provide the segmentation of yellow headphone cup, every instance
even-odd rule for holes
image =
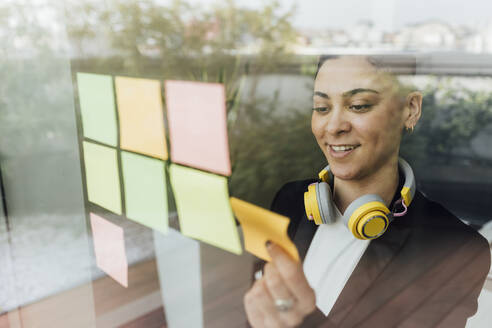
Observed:
[[[365,239],[373,239],[378,237],[385,232],[389,222],[386,216],[383,212],[377,211],[373,211],[375,212],[370,212],[363,217],[359,222],[357,226],[357,230],[360,236],[361,236]]]
[[[356,209],[348,221],[348,227],[355,237],[363,240],[376,238],[384,232],[388,226],[389,222],[387,215],[390,211],[382,202],[374,201],[365,204]]]
[[[324,169],[320,172],[319,172],[318,176],[321,181],[326,182],[328,183],[330,179],[330,171],[325,169]]]
[[[305,209],[306,215],[309,220],[313,220],[313,214],[311,208],[311,206],[309,198],[309,191],[305,191],[307,192],[304,192],[304,199]]]
[[[309,220],[314,220],[315,224],[318,225],[323,224],[319,210],[317,198],[316,193],[316,188],[317,184],[312,184],[308,186],[308,191],[304,193],[304,198],[305,208],[306,214]]]
[[[406,206],[409,206],[412,200],[412,198],[411,191],[409,187],[403,187],[401,191],[401,195]]]

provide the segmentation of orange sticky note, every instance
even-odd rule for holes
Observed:
[[[90,218],[93,236],[94,249],[96,258],[96,263],[99,268],[125,287],[128,287],[128,264],[125,250],[124,233],[122,228],[103,218],[93,213],[90,213]]]
[[[165,137],[164,119],[161,90],[161,83],[157,80],[153,80],[123,77],[115,77],[115,84],[116,94],[119,116],[121,149],[128,150],[165,160],[169,159]]]
[[[272,261],[266,249],[265,243],[269,240],[280,246],[294,259],[299,261],[299,255],[296,247],[287,234],[287,230],[290,220],[286,217],[233,197],[230,197],[231,206],[236,217],[240,222],[243,232],[245,243],[245,249],[256,256],[267,261]]]

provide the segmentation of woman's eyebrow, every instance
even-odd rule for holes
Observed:
[[[347,91],[342,94],[343,97],[349,97],[354,95],[358,93],[368,92],[372,93],[379,94],[379,92],[375,90],[371,89],[363,88],[358,88],[351,90]],[[330,97],[325,93],[319,91],[315,91],[314,94],[314,96],[318,96],[326,99],[330,99]]]
[[[314,94],[314,96],[318,96],[323,98],[330,99],[330,97],[325,93],[319,91],[315,91]]]
[[[347,97],[352,96],[358,93],[367,92],[369,92],[379,94],[379,92],[375,90],[371,89],[362,88],[358,88],[342,93],[343,97]]]

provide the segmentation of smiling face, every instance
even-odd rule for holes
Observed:
[[[408,124],[409,110],[405,105],[405,98],[398,92],[399,86],[394,76],[377,69],[363,57],[342,57],[334,59],[330,59],[324,62],[319,71],[315,81],[313,101],[312,131],[330,166],[332,172],[337,178],[345,180],[358,180],[369,176],[385,166],[397,164],[400,140],[403,128]]]

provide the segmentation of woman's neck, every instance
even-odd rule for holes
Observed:
[[[334,201],[341,213],[344,213],[349,204],[357,198],[366,194],[376,194],[380,196],[388,207],[389,207],[398,186],[399,181],[398,170],[398,159],[396,159],[387,163],[376,172],[364,178],[356,180],[344,180],[334,177]]]

